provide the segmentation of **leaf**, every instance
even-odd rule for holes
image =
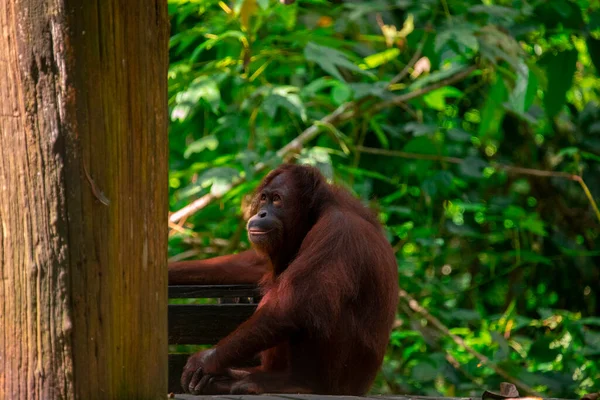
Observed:
[[[518,206],[510,205],[503,210],[503,216],[506,218],[514,220],[518,220],[525,217],[527,213],[523,208]]]
[[[411,216],[413,211],[408,207],[398,206],[390,206],[385,210],[387,211],[391,214],[397,214],[401,216],[407,217]]]
[[[407,191],[406,187],[402,187],[402,188],[388,195],[381,199],[381,204],[388,205],[392,204],[393,202],[402,198],[407,195]]]
[[[510,353],[510,347],[508,342],[503,335],[495,331],[490,332],[494,342],[498,345],[498,350],[494,355],[494,359],[496,362],[501,360],[505,360],[509,357]]]
[[[471,139],[472,135],[469,133],[464,131],[464,130],[456,128],[451,128],[453,129],[448,130],[447,135],[451,140],[458,142],[469,142]]]
[[[386,182],[391,182],[391,178],[388,177],[382,174],[377,172],[364,169],[339,165],[338,168],[350,173],[355,176],[359,176],[368,177]]]
[[[338,83],[338,84],[334,86],[331,92],[331,96],[333,101],[336,105],[340,105],[350,100],[353,93],[351,88],[347,85],[342,83]]]
[[[428,360],[422,360],[412,369],[411,374],[412,378],[419,382],[426,382],[433,381],[441,372],[439,366],[429,362],[425,362]]]
[[[570,146],[568,147],[562,148],[557,154],[557,156],[562,157],[566,156],[571,156],[571,157],[579,153],[579,149],[576,147]]]
[[[413,91],[420,88],[427,86],[433,83],[437,82],[454,75],[462,71],[468,67],[461,65],[452,65],[450,68],[434,72],[422,78],[417,79],[414,83],[409,86],[408,91]]]
[[[411,33],[414,31],[414,15],[411,13],[409,13],[400,31],[397,31],[396,35],[396,38],[405,38]]]
[[[334,80],[327,76],[328,77],[321,77],[311,82],[302,88],[302,95],[308,97],[314,97],[318,93],[324,90],[337,85],[338,81]]]
[[[541,62],[545,65],[548,84],[548,88],[544,94],[544,105],[547,117],[552,118],[558,114],[566,102],[566,93],[571,88],[575,71],[578,54],[577,50],[573,49],[555,53],[548,53],[542,58]]]
[[[220,92],[216,81],[206,76],[201,76],[190,84],[187,90],[177,93],[175,102],[176,104],[171,113],[171,118],[174,120],[184,121],[198,106],[198,102],[202,99],[209,105],[214,113],[217,113],[221,100]]]
[[[550,349],[550,344],[555,340],[550,337],[545,336],[537,339],[532,345],[528,353],[528,357],[537,361],[541,363],[550,362],[554,361],[559,353],[558,348]]]
[[[184,158],[188,159],[192,153],[193,154],[201,152],[207,149],[213,152],[218,147],[219,143],[218,139],[213,135],[208,135],[190,144],[186,149],[184,153]]]
[[[538,82],[535,75],[527,66],[523,61],[520,61],[518,67],[517,74],[517,78],[515,83],[515,87],[509,97],[509,104],[512,109],[520,113],[524,113],[528,111],[534,100],[537,92]]]
[[[214,195],[221,195],[229,190],[232,181],[239,176],[239,172],[236,169],[228,167],[216,167],[208,170],[198,177],[198,182],[201,187],[206,187],[211,185],[211,193]]]
[[[590,58],[596,69],[596,73],[600,73],[600,40],[594,38],[589,35],[586,41],[588,51]]]
[[[341,81],[346,81],[345,80],[337,68],[344,68],[368,76],[372,76],[372,74],[361,69],[349,60],[345,53],[329,47],[319,45],[309,41],[304,50],[304,54],[307,60],[317,63],[321,68],[336,78]]]
[[[424,180],[421,186],[424,192],[430,196],[435,198],[438,194],[441,196],[445,196],[449,192],[452,187],[453,176],[450,172],[446,171],[439,171],[430,178]]]
[[[573,3],[566,0],[554,0],[549,3],[551,6],[559,15],[560,20],[562,25],[569,28],[577,29],[581,28],[584,23],[582,14],[581,9],[578,5]]]
[[[371,83],[359,82],[357,83],[352,83],[348,86],[350,86],[354,92],[354,99],[357,100],[367,96],[373,96],[378,97],[382,99],[387,99],[392,97],[392,95],[387,89],[387,82],[377,82]]]
[[[498,75],[496,75],[495,81],[490,89],[488,97],[481,114],[481,121],[479,126],[478,135],[481,139],[490,136],[496,138],[500,137],[500,128],[505,112],[503,105],[507,98],[507,91],[503,79]]]
[[[352,21],[360,18],[367,14],[372,14],[386,8],[390,6],[390,2],[386,0],[385,1],[377,0],[368,0],[370,1],[358,2],[346,2],[345,8],[349,10],[348,19]],[[402,9],[413,5],[413,0],[395,0],[394,3],[395,8]]]
[[[320,147],[313,147],[308,149],[304,148],[298,158],[298,164],[306,164],[316,166],[324,176],[328,179],[333,179],[334,173],[331,159],[330,154],[327,149]]]
[[[369,125],[377,137],[379,141],[383,148],[388,149],[389,149],[389,141],[383,130],[380,125],[375,118],[373,118],[369,120]]]
[[[435,133],[438,129],[437,125],[431,124],[423,124],[415,122],[410,122],[405,124],[404,128],[406,132],[411,132],[413,136],[418,137],[418,136],[429,135]]]
[[[446,86],[435,90],[423,96],[423,99],[429,107],[440,111],[444,111],[446,106],[446,98],[456,98],[462,96],[463,92],[456,88],[452,86]]]
[[[589,152],[582,151],[581,154],[582,158],[584,159],[593,160],[597,162],[600,162],[600,156],[597,155]]]
[[[190,56],[190,61],[195,62],[204,50],[209,50],[221,41],[230,38],[234,38],[239,40],[237,41],[241,41],[245,40],[245,36],[243,32],[237,31],[226,31],[217,37],[212,39],[207,40],[198,46]]]
[[[596,11],[590,13],[589,16],[588,31],[590,32],[594,32],[598,30],[600,30],[600,10],[596,10]]]
[[[211,193],[218,195],[225,193],[230,187],[231,182],[240,175],[236,169],[228,167],[217,167],[206,170],[198,177],[197,182],[184,189],[179,191],[179,197],[184,198],[195,195],[200,192],[205,188],[211,186]]]
[[[250,19],[255,12],[258,8],[257,1],[255,0],[243,0],[242,6],[241,6],[239,14],[240,22],[243,28],[247,31],[250,27]]]
[[[596,357],[600,356],[600,333],[589,330],[586,330],[584,334],[585,341],[586,345],[583,349],[582,353],[586,356],[592,357]]]
[[[514,70],[518,70],[519,57],[522,53],[519,43],[512,37],[501,31],[496,27],[492,25],[487,25],[479,30],[480,52],[483,58],[493,64],[497,64],[499,60],[503,60],[510,64]]]
[[[513,8],[496,5],[483,4],[480,4],[470,7],[468,11],[475,14],[485,14],[499,18],[512,19],[519,17],[519,10]]]
[[[544,264],[548,266],[552,266],[553,264],[552,260],[539,254],[532,251],[524,250],[518,251],[508,251],[504,253],[506,256],[513,257],[519,256],[522,262],[537,264]]]
[[[546,236],[547,234],[545,227],[544,221],[542,221],[537,213],[532,214],[528,214],[524,220],[518,221],[518,225],[524,230],[528,231],[536,235],[542,236]]]
[[[595,326],[599,326],[600,328],[600,317],[586,317],[588,318],[583,318],[580,320],[576,321],[577,324]]]
[[[284,86],[272,89],[263,102],[262,107],[265,113],[271,118],[275,118],[277,112],[280,107],[284,108],[290,112],[299,116],[304,121],[306,121],[307,117],[305,106],[297,93],[293,93],[298,89],[290,86]]]
[[[376,68],[389,62],[397,58],[401,51],[397,48],[391,48],[379,53],[373,54],[368,56],[364,58],[364,64],[360,64],[360,68],[365,69]]]
[[[476,26],[471,24],[465,23],[461,23],[452,25],[438,33],[435,39],[435,51],[439,53],[448,42],[453,41],[457,44],[462,46],[466,49],[469,49],[476,53],[480,47],[477,39],[474,34]]]
[[[453,318],[462,322],[472,322],[481,320],[482,316],[479,312],[475,310],[458,308],[454,308],[451,312],[448,313],[448,318]]]
[[[403,151],[420,154],[427,154],[432,155],[437,154],[437,146],[434,144],[429,135],[425,135],[419,136],[411,140],[404,146]],[[422,179],[426,176],[433,162],[428,160],[414,160],[408,161],[403,163],[402,168],[406,175],[413,174]]]
[[[464,162],[460,164],[460,170],[463,175],[469,177],[475,178],[479,178],[483,175],[482,172],[484,168],[488,165],[484,160],[478,157],[474,156],[470,156],[465,158]]]

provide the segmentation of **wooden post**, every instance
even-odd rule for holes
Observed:
[[[0,399],[165,399],[167,386],[167,222],[168,205],[167,80],[169,27],[166,0],[0,0]]]

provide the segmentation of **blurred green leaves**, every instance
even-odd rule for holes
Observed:
[[[555,53],[549,52],[540,62],[545,66],[548,85],[544,98],[544,105],[548,116],[553,117],[557,115],[565,103],[567,91],[571,88],[576,67],[578,52],[574,49]]]
[[[206,195],[219,196],[182,221],[182,229],[171,231],[169,254],[208,257],[248,248],[243,219],[244,204],[264,173],[253,169],[261,162],[272,168],[283,160],[275,154],[307,130],[318,129],[314,140],[296,146],[286,157],[319,167],[328,178],[351,190],[385,222],[385,233],[397,255],[401,286],[464,342],[460,345],[401,302],[382,371],[372,392],[479,397],[484,389],[496,390],[502,379],[464,347],[475,350],[546,396],[571,398],[592,390],[600,378],[600,287],[600,227],[588,199],[600,199],[600,78],[600,5],[587,0],[524,1],[520,0],[399,0],[347,1],[337,6],[326,0],[300,0],[287,7],[274,0],[169,0],[172,28],[169,77],[170,139],[170,206],[173,212]],[[414,99],[388,107],[376,108],[396,96],[417,93]],[[343,105],[345,118],[329,123],[319,122]],[[448,86],[446,80],[475,65],[476,71]],[[580,175],[591,192],[586,196],[580,185],[564,176]]]
[[[309,42],[304,49],[304,55],[307,61],[311,61],[316,63],[325,71],[341,81],[345,81],[344,77],[340,74],[340,69],[344,70],[344,69],[365,75],[370,76],[372,75],[360,68],[349,60],[347,56],[341,51],[328,47]]]

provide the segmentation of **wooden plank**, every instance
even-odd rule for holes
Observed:
[[[239,400],[243,399],[248,400],[289,400],[288,396],[292,396],[294,395],[280,394],[273,394],[251,395],[234,395],[228,394],[230,395],[219,395],[228,400]],[[196,399],[191,399],[194,400]]]
[[[168,287],[168,294],[169,298],[217,298],[248,297],[260,297],[260,291],[256,285],[172,285]]]
[[[178,400],[231,400],[226,397],[218,396],[207,396],[197,395],[179,394],[175,394],[173,398],[171,399]]]
[[[345,395],[338,395],[334,396],[330,395],[324,395],[294,394],[281,394],[277,395],[287,400],[311,400],[320,399],[349,400],[356,400],[367,399],[369,398],[355,396]],[[240,397],[234,400],[242,400]],[[241,397],[246,397],[245,395]]]
[[[388,395],[382,396],[372,395],[368,397],[348,396],[314,395],[277,394],[270,395],[266,394],[257,396],[253,395],[230,395],[208,396],[200,396],[177,394],[173,399],[184,400],[269,400],[342,400],[381,399],[406,400],[412,400],[416,399],[421,400],[480,400],[481,396],[469,397],[439,397],[399,395]],[[565,399],[545,398],[544,400],[567,400]]]
[[[387,400],[436,400],[434,399],[441,400],[464,400],[481,399],[481,397],[439,397],[420,396],[416,395],[412,396],[406,395],[371,395],[364,399]]]
[[[169,336],[169,344],[214,344],[237,328],[237,327],[251,316],[256,308],[256,304],[219,304],[217,305],[168,305],[168,312]]]
[[[230,395],[226,394],[215,396],[181,394],[180,394],[176,394],[172,399],[179,400],[302,400],[306,399],[315,400],[346,400],[351,399],[353,400],[368,399],[363,397],[349,396],[339,396],[317,395],[305,395],[283,394],[244,395]],[[435,398],[435,400],[440,400],[443,398]],[[434,398],[430,399],[434,400]]]
[[[242,396],[236,395],[220,395],[216,396],[198,395],[180,394],[176,394],[172,399],[179,400],[237,400],[242,398],[248,400],[285,400],[281,395],[246,395]]]
[[[434,397],[422,396],[414,395],[416,396],[400,395],[370,395],[367,399],[384,400],[430,400],[437,399],[442,400],[440,399],[449,400],[470,400],[475,399],[470,397],[448,397],[446,398],[442,397],[438,398]],[[477,397],[475,398],[479,399],[482,397]]]

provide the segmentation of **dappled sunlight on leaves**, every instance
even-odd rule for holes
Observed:
[[[326,0],[298,0],[286,7],[276,0],[169,0],[172,28],[169,76],[170,142],[170,207],[173,212],[200,200],[203,205],[179,221],[183,226],[170,235],[170,256],[191,254],[203,258],[248,248],[243,219],[247,198],[267,170],[286,160],[316,165],[329,180],[347,187],[379,216],[398,259],[399,285],[404,290],[384,364],[371,392],[475,397],[510,378],[545,396],[573,398],[593,390],[600,380],[600,214],[596,203],[600,198],[600,5],[590,1],[369,0],[334,4]]]

